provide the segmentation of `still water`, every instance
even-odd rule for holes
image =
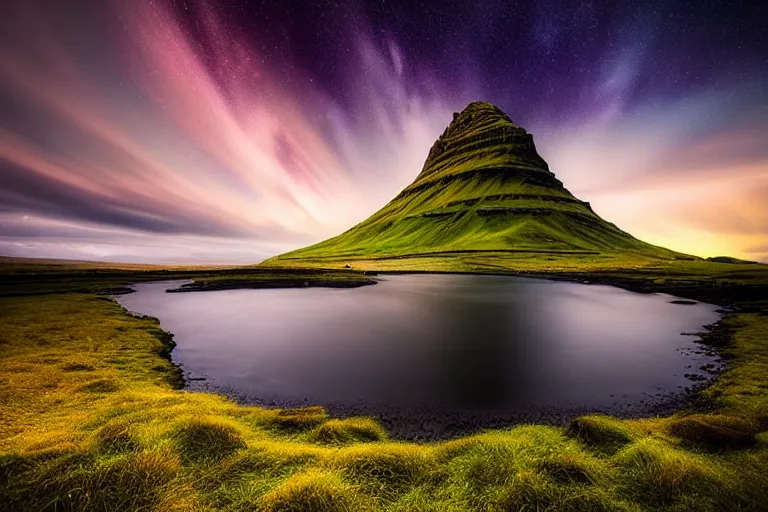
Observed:
[[[720,318],[710,304],[673,304],[674,297],[662,294],[639,294],[609,286],[506,277],[458,275],[383,276],[378,284],[354,289],[316,288],[212,291],[168,294],[164,290],[177,287],[181,282],[155,282],[135,285],[136,293],[116,298],[127,310],[159,318],[162,328],[173,333],[178,345],[171,356],[182,367],[191,388],[216,390],[252,403],[283,406],[323,405],[337,413],[378,413],[382,411],[431,410],[454,418],[479,412],[514,413],[539,409],[609,410],[646,404],[651,397],[674,395],[693,383],[684,374],[703,373],[699,368],[716,360],[715,355],[702,350],[691,334]]]

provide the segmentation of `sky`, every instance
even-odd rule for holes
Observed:
[[[468,0],[414,1],[78,0],[10,0],[0,19],[0,255],[152,263],[250,263],[336,235],[375,212],[418,175],[429,149],[456,112],[474,100],[492,101],[533,134],[539,153],[574,196],[590,202],[597,214],[643,240],[702,257],[724,255],[768,261],[768,9],[762,1],[533,1]]]

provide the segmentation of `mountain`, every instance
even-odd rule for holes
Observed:
[[[532,135],[516,124],[499,108],[489,103],[475,101],[458,113],[430,150],[423,168],[416,179],[380,210],[364,221],[334,238],[267,260],[266,265],[343,266],[371,269],[460,270],[484,268],[531,268],[572,266],[586,263],[613,266],[644,264],[652,260],[693,259],[640,241],[597,215],[588,203],[572,196],[537,152]]]

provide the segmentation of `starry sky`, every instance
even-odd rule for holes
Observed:
[[[698,256],[728,255],[768,262],[768,9],[761,1],[467,1],[137,0],[10,0],[0,19],[0,255],[155,263],[249,263],[338,234],[375,212],[418,175],[430,146],[457,112],[474,99],[494,102],[534,136],[539,152],[574,195],[590,202],[598,214],[641,239]]]

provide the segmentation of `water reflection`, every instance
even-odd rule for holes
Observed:
[[[173,356],[191,377],[207,379],[203,385],[266,404],[291,405],[310,403],[332,407],[383,408],[425,407],[460,414],[464,411],[512,411],[532,407],[605,407],[617,403],[633,403],[660,392],[674,391],[691,384],[683,375],[713,360],[712,356],[681,351],[694,346],[691,339],[679,333],[694,331],[718,319],[713,306],[705,304],[683,305],[669,303],[671,296],[633,293],[612,287],[492,276],[444,275],[386,276],[378,285],[349,290],[333,289],[240,290],[175,294],[164,293],[169,283],[146,283],[135,286],[139,292],[118,298],[130,310],[160,318],[162,327],[174,333],[178,344]]]

